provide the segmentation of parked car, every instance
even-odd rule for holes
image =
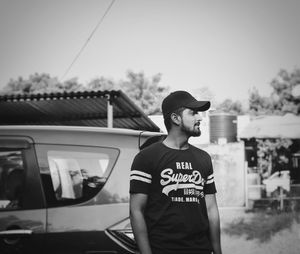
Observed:
[[[45,126],[0,126],[0,253],[82,253],[107,253],[135,253],[136,247],[129,220],[129,176],[131,163],[133,158],[146,139],[161,134],[140,131],[91,127]]]

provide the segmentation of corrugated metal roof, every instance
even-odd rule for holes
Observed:
[[[155,131],[159,131],[159,127],[149,118],[121,91],[112,90],[114,91],[94,91],[74,92],[34,94],[26,95],[6,95],[0,96],[0,125],[57,125],[80,126],[89,126],[108,127],[107,113],[109,100],[113,108],[113,127],[118,128],[124,128],[138,130]]]

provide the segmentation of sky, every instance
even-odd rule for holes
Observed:
[[[300,33],[299,29],[300,19],[300,1],[296,0],[156,0],[116,0],[93,36],[88,40],[96,26],[112,1],[105,0],[0,0],[0,89],[7,84],[10,79],[16,79],[20,76],[26,78],[35,73],[47,73],[64,81],[76,77],[81,83],[85,84],[95,78],[102,76],[116,80],[125,79],[128,69],[137,72],[143,71],[148,78],[158,73],[162,74],[161,85],[169,86],[171,90],[185,90],[190,91],[207,86],[218,102],[227,99],[247,101],[249,89],[256,87],[261,95],[268,96],[271,92],[270,81],[276,77],[280,69],[290,71],[300,67]],[[66,71],[87,40],[88,42],[82,53],[65,76]]]

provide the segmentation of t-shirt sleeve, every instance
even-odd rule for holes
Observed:
[[[217,192],[216,189],[214,178],[213,166],[212,163],[211,158],[208,154],[208,160],[207,158],[208,166],[208,172],[205,183],[204,188],[204,193],[207,194],[215,194]]]
[[[134,193],[141,193],[148,194],[152,181],[151,168],[151,164],[147,158],[144,153],[140,153],[135,156],[131,167],[130,178],[130,188],[129,192],[133,194]]]

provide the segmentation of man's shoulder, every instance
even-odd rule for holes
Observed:
[[[205,157],[211,158],[209,157],[211,157],[209,153],[201,148],[195,146],[190,144],[190,149],[195,152]]]
[[[153,162],[153,158],[157,158],[161,152],[161,144],[157,143],[154,143],[141,150],[135,155],[133,164],[148,164]]]
[[[160,151],[158,150],[162,149],[163,146],[161,142],[156,142],[146,147],[139,152],[142,153],[150,153]]]
[[[152,154],[159,153],[160,153],[161,150],[163,146],[162,146],[161,142],[158,142],[154,143],[146,147],[140,151],[137,155],[142,156],[148,156]]]

